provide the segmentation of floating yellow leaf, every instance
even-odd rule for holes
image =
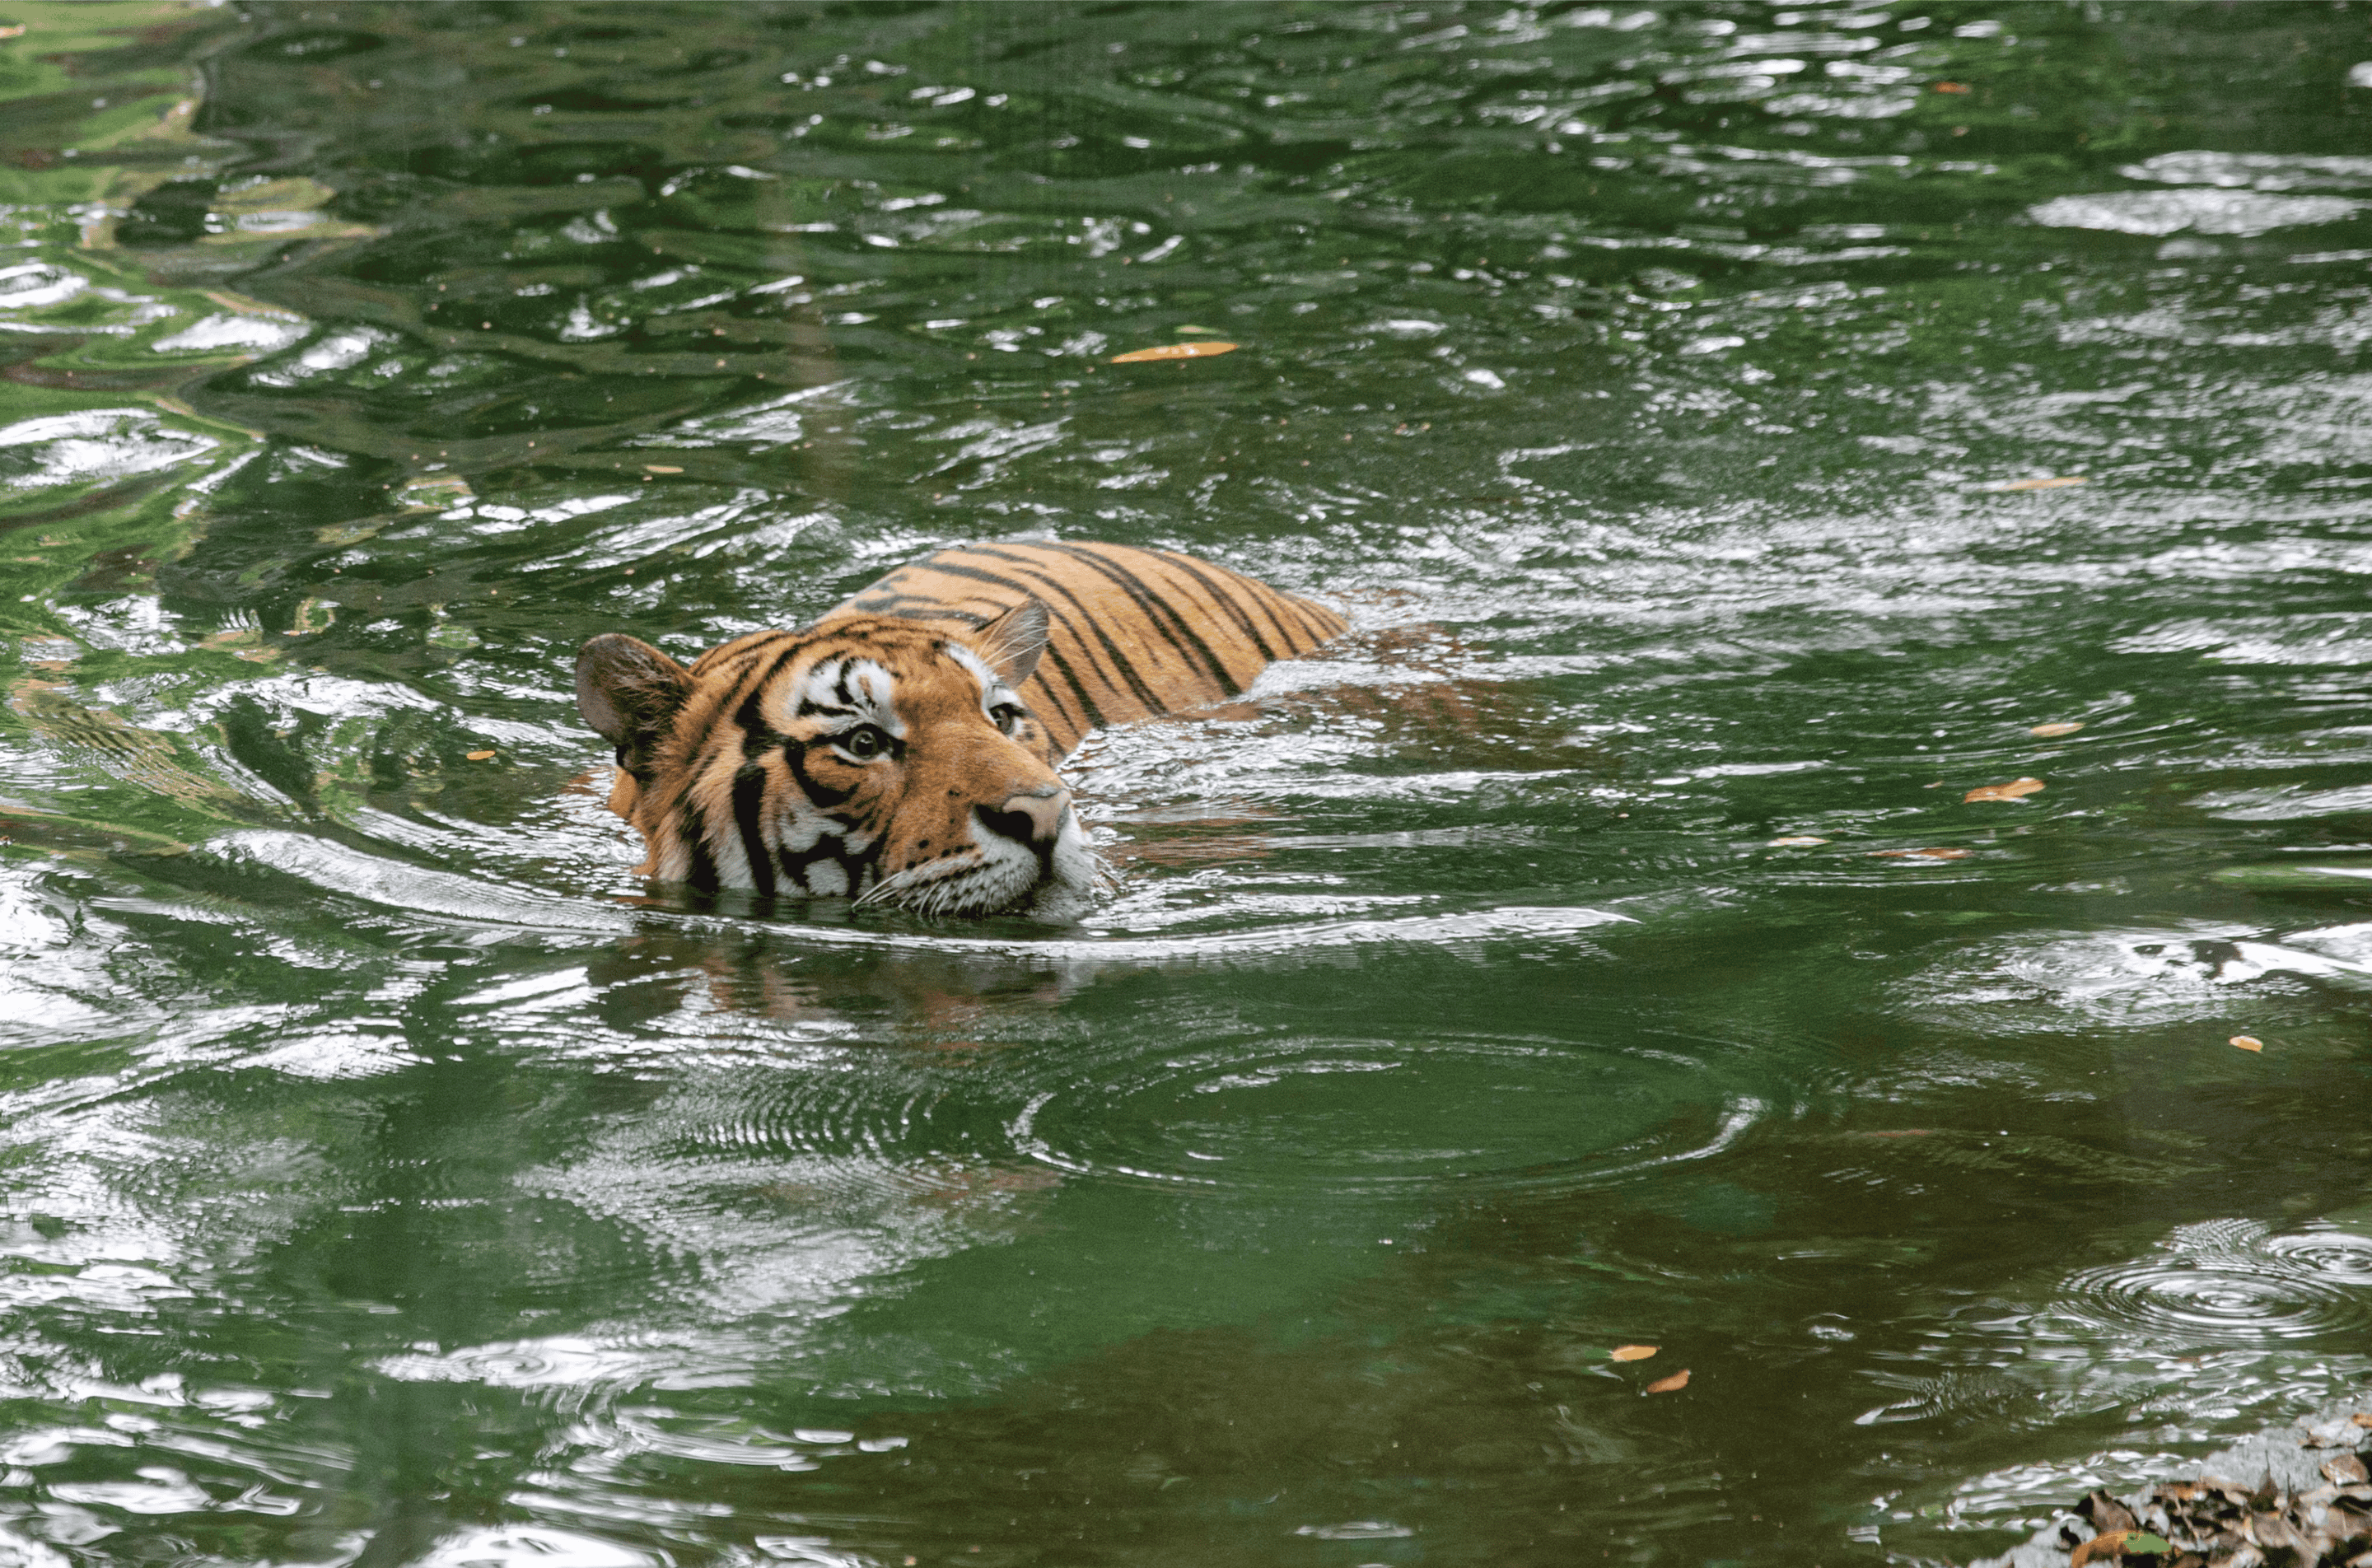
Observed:
[[[1969,94],[1972,89],[1965,84],[1949,81],[1938,81],[1932,86],[1935,92],[1948,94]]]
[[[1771,847],[1805,847],[1825,844],[1831,842],[1825,838],[1809,835],[1796,835],[1779,838],[1770,842]]]
[[[2238,1035],[2230,1037],[2229,1043],[2233,1046],[2247,1051],[2261,1053],[2264,1049],[2262,1041],[2249,1035]]]
[[[1174,330],[1181,333],[1213,335],[1221,330],[1194,324],[1181,324]]]
[[[1656,1355],[1659,1347],[1641,1345],[1624,1345],[1614,1348],[1610,1353],[1611,1360],[1618,1362],[1627,1362],[1645,1359]]]
[[[2098,1559],[2124,1556],[2128,1553],[2150,1556],[2163,1555],[2171,1550],[2170,1543],[2163,1538],[2137,1529],[2119,1529],[2103,1532],[2078,1545],[2070,1555],[2070,1568],[2079,1568]]]
[[[1969,857],[1973,852],[1965,848],[1937,847],[1934,848],[1883,850],[1870,853],[1872,857],[1896,858],[1924,858],[1938,860],[1954,860]]]
[[[2042,724],[2031,727],[2029,733],[2039,738],[2056,738],[2075,733],[2086,727],[2081,721]]]
[[[675,474],[684,471],[680,467],[647,463],[643,465],[646,472],[661,474]]]
[[[1127,353],[1113,356],[1110,363],[1117,364],[1186,359],[1213,356],[1235,351],[1239,345],[1233,343],[1214,341],[1168,344]]]
[[[2042,781],[2029,777],[2022,777],[2004,784],[1982,786],[1970,790],[1964,796],[1964,804],[1989,801],[2011,801],[2043,790],[2046,786]]]
[[[491,749],[482,749],[469,752],[465,754],[466,760],[473,761],[481,761],[490,760],[497,756],[497,751]]]
[[[2089,481],[2084,476],[2057,476],[2008,481],[1985,487],[1997,492],[2020,492],[2061,488],[2086,484]]]
[[[1686,1387],[1690,1378],[1690,1373],[1686,1368],[1675,1374],[1647,1385],[1645,1392],[1653,1394],[1676,1391]]]

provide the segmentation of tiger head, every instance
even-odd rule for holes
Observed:
[[[1032,599],[969,633],[884,617],[841,617],[798,633],[763,633],[718,646],[687,668],[651,645],[615,633],[590,639],[576,660],[577,698],[583,718],[617,748],[618,773],[609,805],[642,832],[650,853],[637,873],[708,889],[843,896],[931,915],[1030,914],[1062,920],[1087,907],[1103,882],[1041,726],[1017,694],[1047,643],[1048,610]]]

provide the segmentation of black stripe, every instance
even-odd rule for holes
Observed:
[[[767,743],[759,736],[771,733],[757,713],[767,687],[785,664],[813,644],[815,639],[794,638],[789,646],[779,650],[761,673],[752,675],[757,660],[752,658],[752,669],[745,669],[710,714],[707,732],[703,734],[698,761],[703,765],[693,771],[693,777],[705,768],[717,715],[725,712],[725,704],[738,694],[741,700],[734,707],[733,721],[743,733],[742,753],[746,760]]]
[[[1035,597],[1028,587],[994,574],[945,563],[940,556],[935,556],[919,564],[932,571],[960,578],[986,583],[1031,597]],[[965,547],[965,553],[995,553],[978,547]]]
[[[1076,699],[1087,728],[1102,728],[1104,722],[1101,714],[1059,651],[1049,643],[1044,652]],[[1046,682],[1041,674],[1040,682],[1060,705],[1059,693],[1055,692],[1051,682]]]
[[[692,799],[687,796],[680,808],[679,827],[686,843],[689,859],[686,880],[695,889],[704,892],[715,892],[720,886],[716,865],[706,841],[706,825],[704,816]]]
[[[1292,602],[1287,597],[1256,581],[1250,585],[1255,591],[1252,596],[1289,645],[1296,645],[1289,650],[1297,653],[1305,645],[1299,641],[1313,634],[1305,623],[1297,633],[1285,620],[1278,607],[1291,610]]]
[[[985,554],[997,559],[1017,561],[1029,574],[1043,583],[1076,609],[1124,682],[1151,714],[1169,713],[1169,705],[1156,698],[1134,670],[1133,664],[1110,639],[1093,612],[1064,584],[1025,557],[1015,557],[988,545],[967,547],[969,552]],[[1076,638],[1076,625],[1055,606],[1049,609]],[[1093,656],[1084,639],[1079,639],[1079,645]]]
[[[1245,633],[1251,638],[1264,663],[1274,662],[1278,656],[1271,648],[1235,598],[1203,575],[1197,563],[1187,558],[1165,552],[1145,552],[1200,584],[1215,603],[1224,607],[1235,619]]]
[[[1080,560],[1119,584],[1145,609],[1156,630],[1184,656],[1187,647],[1160,624],[1155,611],[1166,613],[1208,668],[1226,696],[1238,696],[1242,690],[1207,645],[1176,611],[1127,569],[1085,547],[1059,543],[1047,546]]]
[[[783,754],[796,782],[810,802],[821,810],[843,805],[852,796],[854,791],[834,789],[819,784],[808,772],[806,765],[806,753],[808,747],[828,744],[827,740],[820,738],[806,743],[793,742],[783,747]]]
[[[762,810],[768,774],[763,767],[754,762],[747,762],[737,772],[732,789],[735,815],[754,891],[761,897],[772,897],[775,890],[774,870],[763,840]]]
[[[948,607],[944,601],[901,594],[893,598],[862,598],[850,601],[849,609],[881,617],[920,621],[957,621],[973,629],[985,625],[994,617]]]

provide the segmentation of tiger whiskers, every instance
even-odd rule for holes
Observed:
[[[983,862],[949,866],[943,863],[913,865],[881,879],[854,900],[856,907],[874,905],[894,908],[926,916],[973,912],[965,910],[965,893],[983,879],[979,874],[993,868]]]
[[[1117,878],[1099,856],[1087,855],[1082,879],[1064,878],[1052,883],[1034,882],[996,897],[999,865],[994,861],[976,861],[952,865],[941,861],[911,866],[882,878],[854,900],[855,907],[874,906],[895,908],[924,916],[971,915],[1018,911],[1046,900],[1049,894],[1068,895],[1067,903],[1083,907],[1110,898],[1117,890]],[[975,896],[984,893],[991,895],[983,900]]]

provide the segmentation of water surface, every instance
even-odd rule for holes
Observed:
[[[2372,12],[2310,5],[17,5],[0,17],[0,1557],[29,1563],[823,1564],[1811,1562],[1978,1556],[2084,1490],[2298,1412],[2372,1375],[2371,922],[2372,574]],[[710,900],[639,883],[567,672],[585,636],[628,629],[680,654],[808,616],[942,541],[1047,535],[1187,549],[1346,607],[1357,630],[1227,707],[1092,738],[1073,770],[1122,892],[1076,928]],[[1220,358],[1115,366],[1116,353],[1198,338],[1242,345]]]

